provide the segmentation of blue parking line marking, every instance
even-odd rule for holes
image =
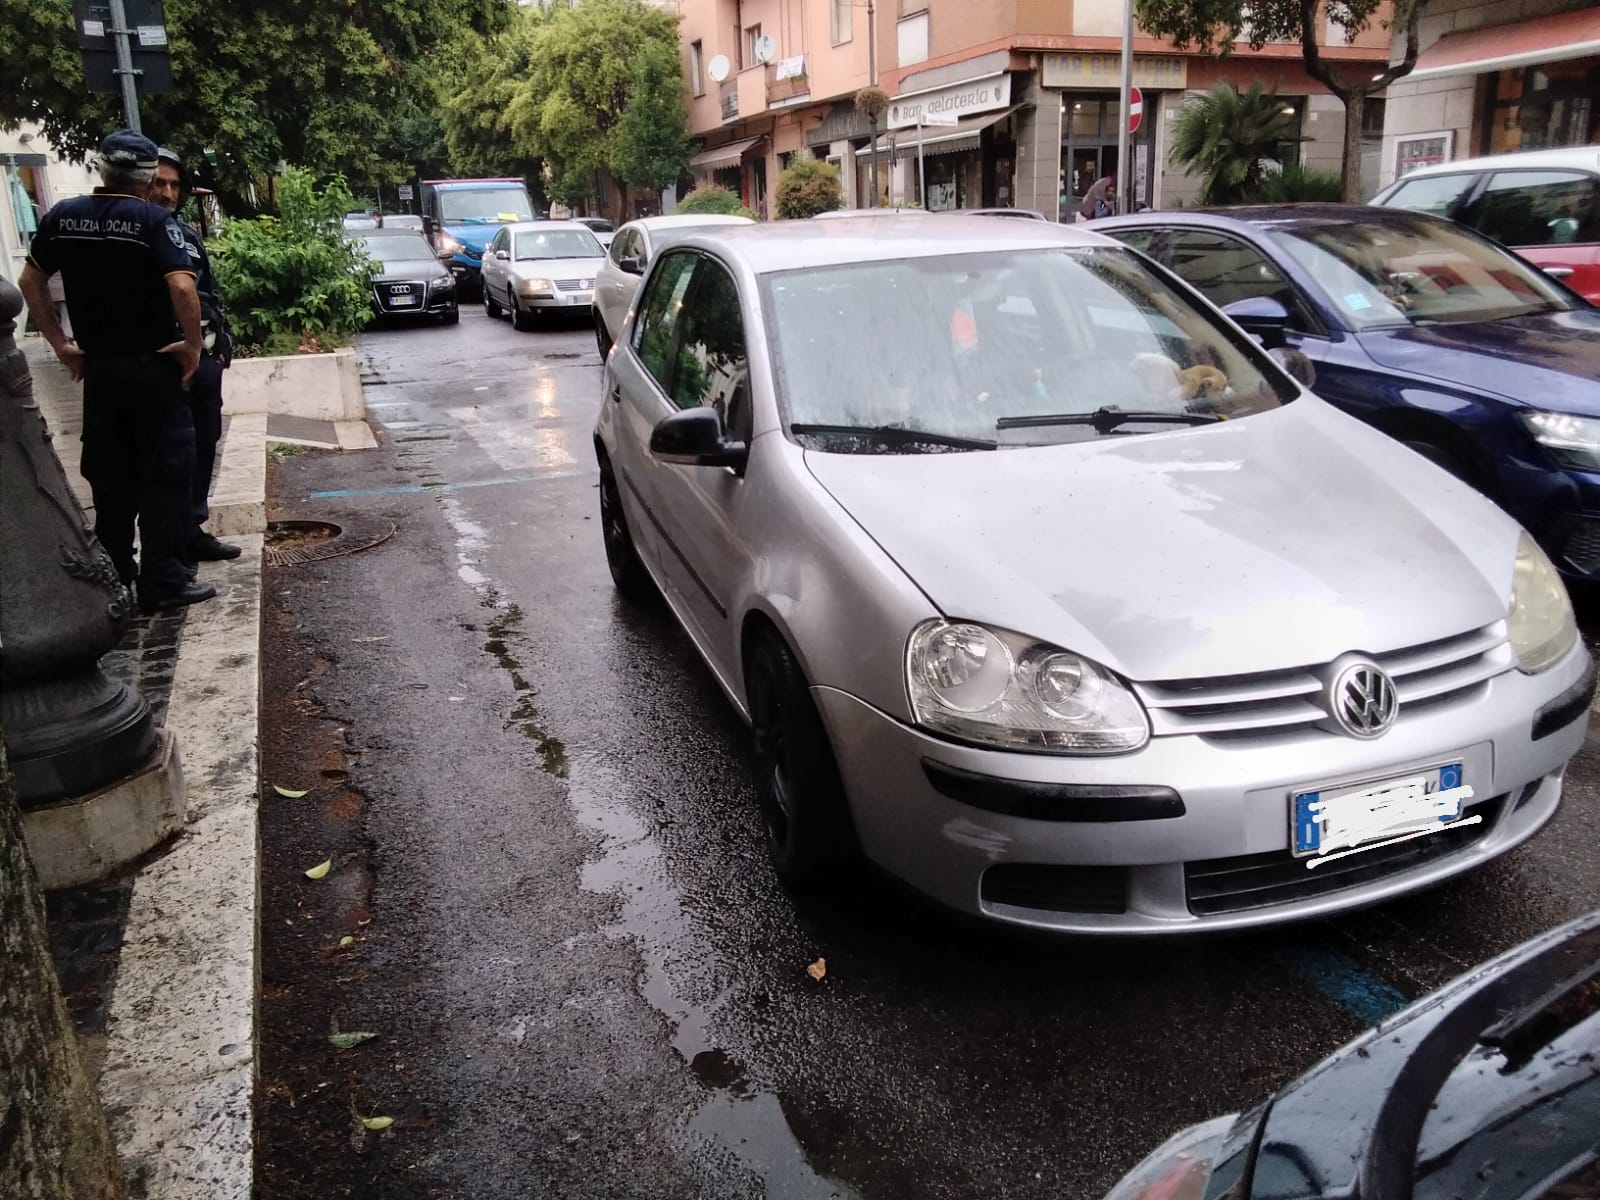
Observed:
[[[1337,1003],[1366,1025],[1374,1025],[1408,1005],[1411,1000],[1398,989],[1369,972],[1345,954],[1328,947],[1280,947],[1273,954],[1279,961],[1325,996]]]
[[[596,469],[498,477],[493,479],[451,482],[426,485],[396,485],[382,488],[329,490],[309,493],[307,499],[329,499],[384,495],[417,494],[425,492],[445,492],[466,489],[574,478],[598,473]]]

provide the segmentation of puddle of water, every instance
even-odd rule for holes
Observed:
[[[520,625],[523,615],[519,606],[509,603],[489,624],[487,630],[489,636],[483,647],[507,673],[518,696],[515,704],[505,724],[506,729],[516,728],[535,745],[543,770],[562,779],[568,777],[568,763],[565,745],[545,728],[542,717],[534,701],[536,692],[523,673],[523,665],[510,650],[507,640],[520,634]]]
[[[846,1184],[813,1170],[775,1095],[751,1080],[745,1066],[715,1042],[709,1021],[729,997],[731,989],[702,1004],[685,999],[674,984],[666,961],[694,962],[709,956],[663,863],[662,849],[648,826],[617,797],[627,794],[622,772],[588,755],[574,762],[569,798],[580,825],[601,839],[601,856],[584,864],[579,882],[588,891],[617,896],[620,916],[604,930],[608,937],[632,939],[644,964],[640,993],[670,1024],[672,1045],[712,1094],[690,1119],[686,1128],[697,1137],[724,1147],[762,1179],[768,1200],[858,1200]]]

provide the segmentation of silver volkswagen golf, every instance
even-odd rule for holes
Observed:
[[[1405,447],[1317,400],[1198,295],[1135,254],[1098,235],[1041,223],[924,216],[911,220],[800,222],[696,232],[655,259],[608,363],[596,435],[605,548],[617,588],[632,599],[662,595],[755,735],[761,803],[776,871],[792,887],[815,882],[856,852],[948,907],[1011,924],[1082,933],[1174,934],[1320,916],[1415,890],[1480,865],[1537,833],[1558,807],[1565,765],[1583,741],[1594,676],[1561,581],[1539,548],[1500,510]]]

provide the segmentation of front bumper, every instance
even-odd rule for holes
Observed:
[[[565,310],[580,309],[587,313],[593,306],[593,294],[592,290],[542,292],[529,295],[518,293],[517,300],[521,307],[528,310]]]
[[[458,292],[456,287],[441,288],[436,282],[428,280],[409,281],[380,281],[372,283],[370,297],[375,316],[386,317],[442,316],[456,310],[458,302]]]
[[[1551,466],[1546,462],[1519,458],[1501,462],[1500,478],[1506,509],[1528,529],[1566,578],[1584,582],[1600,582],[1600,473]]]
[[[1309,730],[1241,740],[1187,735],[1157,737],[1138,753],[1104,758],[1068,758],[989,751],[933,738],[840,690],[813,689],[837,755],[861,846],[868,858],[928,896],[963,913],[1025,927],[1071,933],[1162,934],[1237,929],[1321,916],[1399,896],[1469,870],[1531,838],[1558,809],[1564,766],[1584,741],[1588,705],[1571,699],[1593,676],[1588,654],[1581,647],[1540,677],[1506,671],[1446,707],[1419,709],[1374,743]],[[1451,761],[1463,761],[1474,793],[1465,812],[1481,821],[1311,868],[1290,853],[1290,795],[1296,790],[1394,777]],[[1541,709],[1571,714],[1567,724],[1533,735]]]

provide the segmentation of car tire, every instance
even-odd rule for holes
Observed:
[[[482,291],[482,299],[485,312],[490,319],[498,319],[503,313],[501,306],[493,299],[489,289],[485,287]]]
[[[655,587],[643,565],[629,527],[614,472],[608,460],[602,456],[600,463],[600,493],[601,527],[608,566],[618,593],[626,600],[636,603],[647,603],[657,597]]]
[[[532,331],[535,327],[535,316],[532,311],[522,310],[517,304],[514,296],[508,292],[508,303],[512,318],[512,322],[515,329],[522,332]]]
[[[458,325],[460,318],[459,305],[450,310],[441,317],[441,324],[447,326]]]
[[[771,863],[780,880],[794,891],[814,890],[833,880],[853,855],[855,843],[844,791],[830,743],[805,678],[791,651],[775,632],[758,633],[748,655],[746,686],[758,766],[758,795]]]
[[[613,341],[606,327],[603,316],[596,309],[593,314],[598,352],[603,361],[607,358],[613,345]]]

